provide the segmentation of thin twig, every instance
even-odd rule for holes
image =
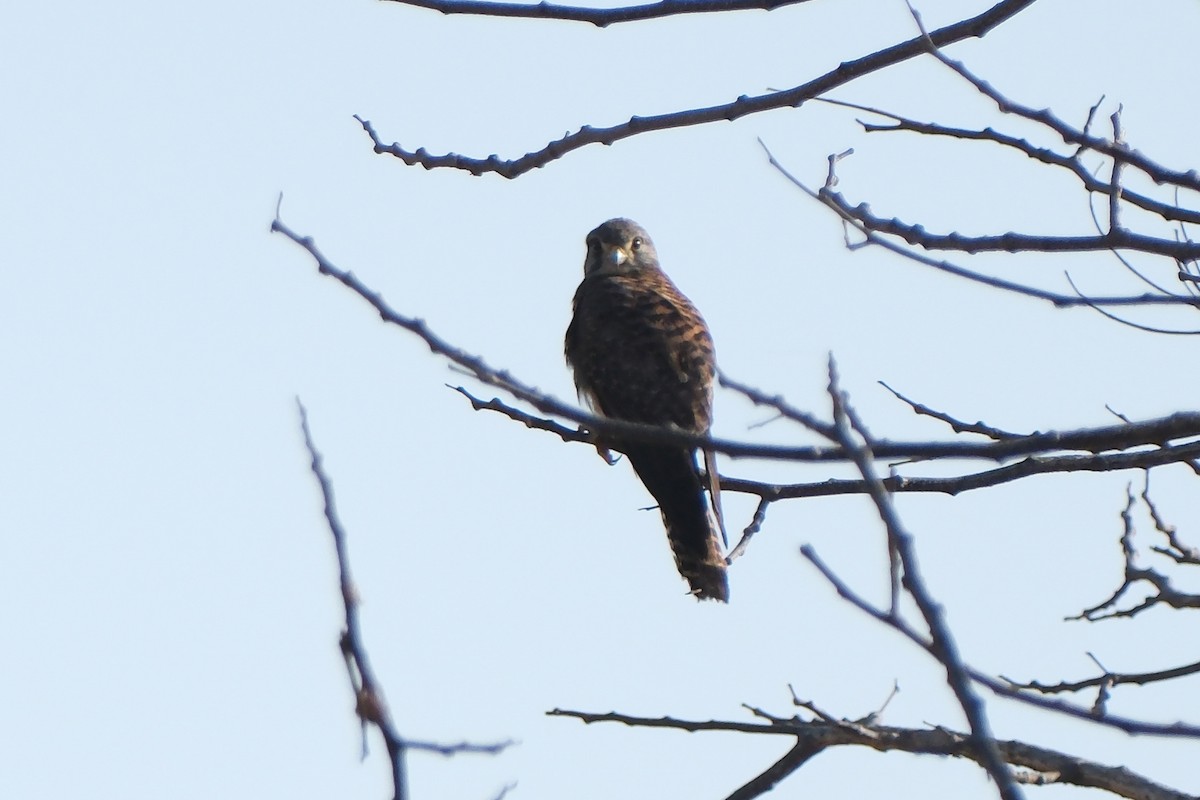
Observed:
[[[340,640],[353,693],[356,699],[356,711],[363,725],[363,757],[367,754],[366,725],[373,724],[383,737],[391,763],[395,800],[406,800],[408,796],[405,764],[407,744],[396,729],[387,704],[370,664],[363,640],[358,613],[358,594],[351,577],[346,545],[346,534],[335,509],[332,483],[323,468],[323,460],[313,441],[305,408],[297,397],[297,403],[305,445],[309,453],[311,470],[319,485],[324,503],[324,514],[334,543],[338,566],[339,584],[345,615],[345,627]]]
[[[408,751],[415,750],[449,756],[467,753],[495,755],[513,745],[512,741],[481,744],[466,742],[447,744],[404,739],[396,728],[380,684],[371,666],[364,642],[359,615],[359,596],[351,575],[347,546],[347,536],[336,510],[332,482],[324,468],[322,457],[314,444],[305,407],[296,399],[305,445],[309,454],[311,470],[318,483],[323,499],[324,515],[333,540],[338,566],[339,586],[345,614],[345,626],[340,638],[339,646],[344,656],[357,714],[362,724],[362,757],[367,757],[367,724],[371,724],[379,731],[384,741],[390,760],[395,800],[408,800],[406,757]]]
[[[490,0],[387,0],[396,4],[428,9],[447,15],[459,14],[509,18],[523,18],[583,22],[602,28],[615,24],[639,21],[686,14],[728,12],[747,10],[771,11],[786,6],[802,3],[809,0],[662,0],[652,3],[607,9],[601,8],[561,5],[547,2],[533,3],[494,2]]]
[[[910,406],[916,414],[928,416],[946,423],[957,433],[977,433],[996,440],[1020,438],[1025,435],[1003,430],[979,421],[970,423],[958,419],[947,414],[915,401],[902,394],[883,381],[878,383],[903,402]]]

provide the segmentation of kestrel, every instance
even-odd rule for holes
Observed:
[[[566,333],[565,352],[580,396],[603,416],[704,434],[710,430],[715,363],[712,337],[700,313],[661,270],[652,240],[640,226],[628,219],[612,219],[589,233],[583,279],[573,298],[573,317]],[[721,519],[717,475],[711,453],[706,453],[705,477],[700,474],[693,449],[644,443],[623,443],[619,446],[658,505],[679,572],[688,582],[697,599],[729,600],[725,563],[706,502],[704,489],[708,489],[719,526]]]

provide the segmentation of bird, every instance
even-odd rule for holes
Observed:
[[[565,336],[565,355],[579,395],[599,416],[666,427],[697,434],[710,433],[716,356],[712,337],[702,315],[660,267],[655,245],[644,229],[630,219],[618,218],[605,221],[587,235],[584,275],[572,300],[573,315]],[[706,468],[702,474],[697,464],[695,448],[642,442],[621,442],[614,446],[625,454],[642,483],[656,501],[678,570],[697,599],[728,602],[729,592],[725,561],[716,530],[724,531],[714,454],[705,452]],[[715,529],[704,494],[707,489],[717,523]]]

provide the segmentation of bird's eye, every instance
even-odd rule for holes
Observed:
[[[640,249],[643,244],[643,239],[640,237],[635,237],[632,241],[631,246],[634,251]]]

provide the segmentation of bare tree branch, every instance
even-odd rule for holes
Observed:
[[[1187,463],[1200,456],[1200,442],[1181,446],[1147,451],[1098,455],[1032,456],[1016,463],[985,471],[950,477],[909,476],[894,474],[880,478],[883,488],[892,493],[938,493],[953,496],[968,491],[991,487],[1038,475],[1071,472],[1100,472],[1141,469],[1177,463]],[[741,479],[722,475],[721,480],[723,490],[756,495],[765,500],[772,501],[810,497],[862,494],[867,492],[867,482],[857,479],[829,479],[817,482],[789,484],[778,484]]]
[[[1059,308],[1076,307],[1147,305],[1195,306],[1199,304],[1192,298],[1155,294],[1079,297],[1050,291],[971,270],[945,260],[933,258],[903,246],[872,229],[853,216],[844,215],[838,205],[829,201],[826,190],[815,190],[808,187],[779,162],[760,138],[759,142],[767,156],[770,165],[786,179],[809,196],[837,213],[842,220],[864,238],[860,243],[847,245],[852,249],[875,245],[912,261],[979,284],[1046,301]]]
[[[894,236],[910,244],[929,250],[965,252],[971,254],[983,252],[1087,252],[1125,249],[1187,261],[1200,258],[1200,243],[1150,236],[1119,228],[1100,235],[1060,236],[1034,235],[1011,232],[987,236],[965,236],[958,233],[932,234],[923,225],[906,223],[896,218],[886,219],[873,214],[866,203],[852,205],[841,193],[828,188],[822,188],[818,193],[819,197],[842,217],[876,233]],[[1200,305],[1195,298],[1172,295],[1154,302],[1162,304]],[[1092,297],[1091,303],[1102,305],[1111,303]]]
[[[789,765],[788,758],[803,748],[820,749],[843,746],[862,746],[881,752],[902,752],[948,756],[980,761],[969,735],[944,728],[913,729],[879,725],[874,723],[819,719],[811,721],[775,718],[773,722],[695,721],[667,717],[649,718],[616,713],[593,713],[555,708],[548,715],[579,719],[586,724],[614,722],[634,727],[665,728],[686,731],[725,731],[756,735],[796,737],[797,745],[777,763],[783,768]],[[1053,777],[1048,782],[1100,789],[1133,800],[1195,800],[1194,796],[1156,783],[1123,767],[1108,766],[1057,751],[1014,741],[996,741],[996,748],[1006,763]],[[735,795],[730,797],[755,797],[759,794]]]
[[[1109,195],[1112,184],[1100,180],[1081,163],[1079,150],[1070,156],[1047,148],[1038,147],[1025,139],[998,131],[993,128],[973,129],[957,128],[930,122],[917,121],[883,109],[822,97],[817,101],[862,111],[893,120],[894,124],[884,125],[858,121],[866,133],[911,132],[926,136],[945,137],[969,141],[986,141],[1017,151],[1038,162],[1064,169],[1077,177],[1089,193]],[[1121,196],[1122,200],[1168,220],[1200,224],[1200,212],[1157,200],[1149,196],[1124,189]]]
[[[334,543],[339,573],[339,585],[345,613],[345,628],[340,638],[340,649],[344,656],[352,691],[355,697],[355,709],[363,727],[362,756],[367,756],[366,726],[369,722],[379,731],[384,741],[390,760],[395,800],[408,800],[406,759],[407,751],[417,750],[449,756],[465,753],[497,754],[512,745],[512,741],[484,744],[461,743],[444,744],[404,739],[396,728],[380,684],[371,667],[363,639],[358,612],[359,596],[351,576],[346,544],[346,534],[335,508],[332,483],[323,467],[323,460],[313,441],[305,408],[298,398],[297,403],[305,445],[309,454],[311,471],[318,482],[323,497],[324,513]]]
[[[748,115],[781,108],[796,107],[832,89],[927,52],[927,38],[919,36],[843,64],[821,76],[791,89],[753,96],[744,95],[731,102],[704,108],[696,108],[648,116],[632,116],[628,122],[608,127],[595,127],[588,125],[518,159],[504,160],[494,154],[484,159],[455,154],[432,155],[423,147],[410,151],[397,143],[385,144],[369,121],[359,116],[354,116],[372,141],[374,152],[394,156],[410,166],[419,165],[427,169],[450,168],[466,171],[474,175],[494,173],[509,179],[544,166],[568,153],[590,144],[608,145],[642,133],[733,120]],[[994,28],[1031,5],[1035,0],[1003,0],[980,15],[941,28],[928,35],[939,47],[969,38],[981,38]]]
[[[770,395],[754,387],[734,380],[723,372],[718,372],[718,378],[721,386],[740,393],[756,405],[767,406],[776,410],[782,418],[793,421],[831,441],[836,440],[836,432],[833,425],[820,419],[815,415],[798,408],[788,402],[781,395]]]
[[[315,259],[320,273],[336,279],[372,305],[383,320],[417,335],[432,351],[459,366],[482,382],[503,390],[541,411],[584,425],[590,432],[602,434],[606,440],[622,439],[709,448],[729,456],[798,461],[845,461],[847,456],[841,447],[793,447],[751,444],[690,434],[671,429],[594,416],[544,393],[512,376],[508,371],[493,369],[480,357],[456,347],[433,332],[423,320],[399,314],[352,273],[339,269],[318,250],[312,239],[295,233],[277,217],[270,227],[304,248]],[[1058,449],[1096,452],[1154,444],[1162,444],[1175,439],[1200,436],[1200,412],[1181,412],[1171,416],[1139,423],[1071,431],[1038,433],[1016,439],[992,442],[926,442],[904,443],[879,440],[873,450],[876,457],[886,459],[973,458],[1003,460]],[[528,415],[514,418],[532,427],[544,427]],[[497,399],[484,404],[490,410],[501,410],[502,404]],[[819,430],[829,425],[815,420],[811,425]],[[725,385],[745,388],[724,378]],[[797,411],[797,419],[812,417]],[[781,401],[774,407],[789,408]]]
[[[1178,463],[1190,465],[1193,459],[1200,458],[1200,441],[1147,450],[1086,455],[1065,454],[1057,455],[1035,454],[1003,467],[950,477],[931,477],[894,474],[879,479],[888,492],[958,494],[968,491],[991,487],[1038,475],[1069,472],[1100,472],[1150,468]],[[760,528],[767,504],[779,500],[867,493],[867,483],[860,479],[828,479],[816,482],[784,484],[750,480],[723,474],[719,477],[724,491],[757,495],[761,500],[754,519],[729,557],[731,561],[742,555],[751,538]],[[600,446],[611,443],[602,430],[592,431],[564,426],[554,420],[536,417],[506,404],[496,398],[484,401],[460,386],[453,389],[469,399],[474,409],[498,412],[528,428],[550,431],[564,441]],[[1019,434],[1010,434],[985,426],[980,431],[993,430],[1013,440],[1026,438]],[[928,461],[931,457],[923,456],[919,460]]]
[[[311,469],[319,484],[324,502],[324,514],[335,545],[339,574],[339,584],[345,612],[345,628],[340,639],[340,647],[345,659],[352,690],[356,699],[356,711],[363,725],[363,757],[367,754],[366,724],[370,723],[378,729],[384,740],[391,761],[395,800],[408,800],[405,759],[407,750],[405,741],[396,729],[379,684],[371,668],[362,637],[358,614],[358,594],[351,577],[346,547],[346,536],[335,508],[332,483],[324,471],[322,459],[313,442],[304,406],[297,400],[305,443],[310,456]]]
[[[859,121],[867,132],[902,131],[974,141],[988,141],[1015,150],[1042,163],[1067,170],[1083,182],[1091,208],[1091,194],[1103,194],[1107,200],[1107,224],[1102,228],[1097,218],[1098,235],[1036,235],[1013,231],[985,236],[968,236],[953,232],[935,235],[924,225],[876,215],[866,203],[852,204],[836,187],[835,163],[850,152],[830,158],[830,171],[824,187],[812,191],[791,175],[768,152],[772,165],[797,186],[830,209],[864,238],[860,243],[846,242],[850,250],[876,244],[914,261],[986,285],[1046,300],[1059,307],[1086,306],[1117,322],[1152,333],[1194,335],[1200,331],[1151,325],[1126,319],[1103,308],[1116,305],[1200,306],[1195,287],[1186,279],[1200,252],[1200,246],[1187,235],[1183,223],[1200,221],[1200,211],[1180,206],[1179,189],[1200,190],[1200,177],[1195,170],[1183,171],[1167,168],[1130,147],[1123,138],[1119,108],[1110,117],[1112,133],[1110,140],[1090,132],[1101,103],[1092,107],[1083,130],[1072,127],[1048,109],[1034,109],[1011,100],[945,54],[935,40],[925,40],[931,54],[995,103],[1003,113],[1015,115],[1048,129],[1077,150],[1071,155],[1033,145],[1029,140],[987,128],[978,131],[920,122],[888,111],[835,100],[826,101],[890,118],[892,124],[882,126]],[[971,253],[990,252],[1078,252],[1111,251],[1132,274],[1156,289],[1154,294],[1094,297],[1079,290],[1067,274],[1075,298],[973,271],[919,254],[914,249]],[[1120,250],[1170,258],[1177,266],[1184,293],[1171,292],[1133,267]],[[1173,236],[1157,236],[1132,230],[1121,223],[1121,209],[1124,202],[1180,224]],[[1125,188],[1122,174],[1133,169],[1156,183],[1175,187],[1175,201],[1172,205]],[[1080,157],[1091,151],[1110,160],[1110,178],[1105,183],[1083,165]],[[919,14],[912,12],[923,34]]]
[[[524,3],[492,2],[488,0],[386,0],[397,4],[433,10],[446,15],[458,14],[585,22],[601,28],[611,25],[686,14],[728,12],[747,10],[773,11],[778,8],[805,2],[809,0],[663,0],[659,2],[608,9],[582,6],[572,6],[543,2],[532,4]]]
[[[1108,672],[1096,677],[1070,682],[1065,681],[1054,684],[1045,684],[1035,680],[1023,683],[1011,682],[1014,687],[1049,694],[1077,692],[1107,684],[1113,687],[1126,684],[1143,685],[1170,680],[1200,673],[1200,661],[1190,664],[1168,669],[1137,673],[1120,673]]]
[[[931,36],[927,41],[932,55],[995,103],[1002,113],[1015,115],[1038,124],[1055,132],[1065,143],[1077,145],[1082,150],[1091,150],[1128,165],[1144,173],[1158,185],[1165,184],[1200,191],[1200,174],[1194,169],[1183,171],[1166,167],[1145,156],[1122,141],[1104,139],[1075,128],[1047,108],[1037,109],[1015,102],[997,90],[988,82],[974,75],[962,62],[950,58],[941,50],[944,46]]]
[[[1022,438],[1023,434],[1005,431],[980,421],[970,423],[959,420],[943,412],[912,400],[899,392],[883,381],[877,382],[900,400],[910,406],[916,414],[927,416],[940,420],[950,426],[955,433],[978,433],[994,440]]]
[[[1150,474],[1147,470],[1141,497],[1157,531],[1167,538],[1168,547],[1156,546],[1151,547],[1153,551],[1169,558],[1178,564],[1196,566],[1200,565],[1200,548],[1186,544],[1179,536],[1176,526],[1168,523],[1164,519],[1149,494]]]
[[[1127,502],[1121,513],[1122,531],[1120,542],[1124,560],[1124,581],[1107,599],[1096,605],[1085,609],[1079,614],[1066,619],[1092,621],[1135,616],[1151,608],[1161,605],[1177,609],[1200,609],[1200,595],[1182,592],[1174,587],[1169,577],[1152,568],[1138,567],[1136,561],[1137,552],[1133,542],[1135,531],[1132,515],[1135,500],[1131,488],[1127,488]],[[1148,584],[1154,590],[1138,603],[1127,608],[1117,608],[1117,604],[1125,594],[1141,584]]]
[[[1107,714],[1098,717],[1089,709],[1024,691],[1007,681],[995,678],[969,665],[964,665],[964,669],[971,679],[997,695],[1029,705],[1130,733],[1175,737],[1200,738],[1200,725],[1181,722],[1163,724]],[[810,545],[803,545],[800,553],[819,570],[840,597],[869,616],[901,633],[913,643],[932,654],[932,642],[897,615],[876,607],[857,594],[824,563]]]
[[[822,748],[800,740],[778,760],[761,773],[727,796],[726,800],[751,800],[770,792],[785,778],[797,770],[820,752]]]
[[[868,493],[887,531],[890,552],[897,556],[902,569],[901,585],[917,604],[930,633],[930,652],[945,668],[948,682],[966,716],[970,729],[970,740],[978,761],[991,776],[1003,800],[1019,800],[1023,797],[1001,755],[991,731],[983,703],[976,694],[940,605],[932,597],[919,570],[912,538],[900,521],[890,496],[875,473],[872,438],[840,387],[835,363],[832,356],[829,360],[829,394],[833,402],[835,424],[840,443],[851,455],[868,488]],[[899,615],[894,578],[891,616]]]
[[[955,495],[965,491],[990,487],[1036,475],[1063,472],[1096,472],[1142,469],[1176,463],[1191,464],[1192,459],[1200,458],[1200,442],[1190,442],[1147,450],[1086,455],[1048,455],[1044,453],[1060,449],[1113,449],[1119,446],[1137,447],[1152,443],[1157,436],[1154,432],[1135,444],[1117,445],[1108,438],[1118,429],[1112,426],[1067,434],[1051,432],[1024,436],[1015,434],[1008,441],[1031,448],[1029,457],[1004,467],[952,477],[925,477],[894,474],[881,479],[888,492],[922,492]],[[859,494],[866,492],[865,481],[830,479],[814,483],[780,484],[748,480],[721,475],[722,486],[729,491],[752,494],[769,501],[807,497]],[[611,443],[603,425],[593,431],[566,427],[553,420],[535,417],[493,398],[485,402],[462,387],[454,387],[456,391],[468,398],[475,409],[495,411],[530,428],[549,431],[564,441],[600,446]],[[944,453],[930,455],[925,449],[937,443],[923,442],[886,444],[881,439],[879,447],[889,458],[926,461],[950,456]],[[716,451],[742,457],[755,457],[755,445],[712,439]],[[839,448],[839,458],[814,456],[829,452],[818,448],[806,448],[792,453],[792,458],[779,460],[810,461],[849,460]],[[1048,443],[1048,436],[1061,442],[1077,437],[1095,438],[1091,446],[1074,448]],[[1005,460],[1011,456],[979,453],[960,456]],[[1141,427],[1148,423],[1128,423]]]
[[[1065,277],[1074,293],[1087,305],[1095,311],[1105,317],[1120,324],[1139,330],[1152,333],[1168,335],[1200,335],[1200,330],[1184,330],[1170,329],[1138,323],[1107,311],[1081,291],[1076,285],[1069,273],[1065,273]],[[1169,294],[1165,297],[1179,299],[1183,305],[1191,305],[1195,304],[1192,297]],[[1123,264],[1127,262],[1117,254]]]
[[[1165,296],[1170,296],[1174,294],[1158,283],[1149,278],[1144,272],[1134,267],[1130,260],[1123,254],[1117,251],[1110,251],[1128,272],[1156,291]],[[1094,227],[1098,232],[1102,232],[1103,228],[1096,210],[1093,193],[1088,194],[1088,208]],[[1189,284],[1184,283],[1185,288],[1189,288]]]

